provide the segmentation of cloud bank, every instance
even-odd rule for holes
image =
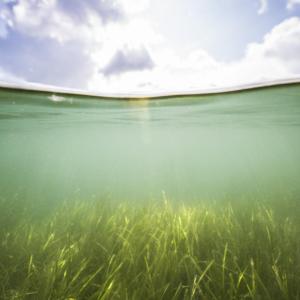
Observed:
[[[247,46],[245,54],[243,58],[239,60],[231,62],[226,62],[218,61],[203,49],[197,49],[185,57],[178,56],[170,50],[151,52],[156,66],[153,69],[132,73],[123,74],[115,81],[100,75],[95,76],[90,83],[90,87],[95,91],[100,85],[106,92],[117,91],[124,92],[128,91],[128,87],[132,90],[149,92],[154,91],[177,91],[216,87],[221,87],[290,77],[300,74],[300,18],[294,17],[286,20],[276,26],[268,33],[264,37],[262,43],[252,43]]]
[[[143,13],[149,5],[149,0],[89,0],[85,1],[75,0],[8,0],[0,2],[0,80],[13,81],[25,80],[26,81],[108,93],[123,92],[156,92],[175,91],[227,86],[264,80],[282,78],[300,74],[300,18],[292,17],[283,21],[266,34],[261,42],[247,44],[244,56],[240,59],[229,62],[219,61],[204,49],[198,47],[189,51],[189,55],[179,55],[174,48],[164,44],[164,38],[150,22],[143,18]],[[268,8],[268,1],[261,0],[258,14],[264,14]],[[300,0],[288,0],[287,7],[291,10]]]

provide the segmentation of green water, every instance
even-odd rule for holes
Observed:
[[[2,90],[0,94],[0,195],[4,198],[20,197],[40,201],[61,201],[69,199],[81,199],[102,198],[114,200],[143,201],[151,199],[161,198],[163,193],[171,199],[183,201],[202,199],[215,200],[233,197],[237,199],[293,195],[298,198],[300,194],[300,85],[291,85],[223,95],[186,97],[145,101],[124,101],[102,100],[81,97],[65,97],[53,102],[48,95]]]

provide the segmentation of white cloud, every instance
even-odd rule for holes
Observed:
[[[104,24],[113,21],[119,20],[124,17],[122,8],[118,0],[84,0],[86,1],[78,0],[57,0],[53,2],[55,2],[57,10],[61,11],[65,14],[69,16],[77,22],[83,22],[89,19],[90,15],[97,15],[101,20]]]
[[[293,9],[295,5],[299,5],[300,4],[300,0],[287,0],[287,9],[291,10]]]
[[[11,21],[15,29],[28,35],[44,37],[50,37],[58,40],[61,42],[78,39],[91,41],[95,39],[103,41],[107,34],[113,26],[110,25],[118,24],[122,26],[123,31],[127,31],[125,35],[118,32],[119,37],[128,37],[128,31],[132,31],[132,28],[127,28],[129,24],[134,24],[135,27],[134,31],[142,30],[145,26],[133,23],[139,18],[135,18],[133,22],[129,16],[133,15],[136,16],[140,12],[146,9],[149,4],[149,0],[84,0],[86,1],[78,0],[19,0],[12,6],[10,15]]]
[[[131,14],[136,14],[141,12],[147,9],[149,5],[150,0],[122,0],[118,1],[120,2],[122,6],[126,13]]]
[[[249,44],[243,59],[229,63],[219,61],[203,49],[196,49],[186,56],[178,56],[175,49],[167,47],[162,36],[154,30],[155,26],[144,19],[142,13],[149,4],[149,0],[121,0],[115,1],[95,0],[79,1],[79,7],[73,8],[68,0],[17,0],[10,8],[0,9],[0,37],[6,41],[0,44],[2,73],[1,78],[11,78],[11,74],[24,79],[48,84],[79,88],[87,88],[100,92],[130,92],[175,91],[231,85],[289,76],[300,73],[300,19],[295,17],[288,19],[274,27],[264,38],[263,42]],[[260,14],[267,10],[267,1],[261,1]],[[10,34],[6,33],[10,27]]]
[[[264,38],[263,43],[253,43],[248,46],[245,56],[240,60],[229,63],[220,62],[216,60],[204,50],[198,49],[194,51],[187,57],[179,57],[171,50],[165,49],[162,51],[152,51],[152,56],[156,65],[153,70],[147,70],[120,75],[117,80],[113,80],[102,75],[98,74],[92,78],[89,85],[90,89],[106,92],[119,92],[128,93],[128,91],[142,92],[165,91],[177,91],[226,86],[283,78],[295,75],[300,75],[300,19],[295,17],[286,20],[273,28]]]
[[[4,38],[7,36],[8,32],[8,27],[11,27],[12,25],[12,23],[10,19],[10,12],[7,8],[5,4],[5,2],[0,2],[0,38]]]
[[[258,11],[258,15],[259,13],[260,15],[265,13],[267,11],[268,7],[268,0],[260,0],[260,6]]]
[[[112,58],[108,63],[100,72],[107,76],[116,75],[130,71],[136,71],[136,70],[140,71],[148,69],[152,69],[154,67],[154,63],[147,49],[143,47],[135,49],[126,47],[117,51]]]
[[[85,11],[92,9],[88,6],[89,1],[81,2],[86,4],[80,6],[80,10],[73,10],[67,11],[65,7],[61,5],[66,1],[48,0],[49,1],[32,0],[19,0],[12,8],[12,14],[13,26],[15,30],[24,34],[36,37],[40,37],[56,39],[61,42],[73,40],[85,40],[91,38],[90,28],[95,24],[99,25],[99,27],[102,27],[102,20],[109,17],[105,14],[101,15],[99,11],[89,14]],[[83,19],[80,23],[79,19]]]
[[[149,3],[148,0],[141,0],[134,2],[130,0],[120,0],[114,1],[98,0],[76,1],[77,5],[67,0],[19,0],[6,7],[4,3],[0,9],[0,16],[5,14],[6,20],[0,19],[0,38],[7,35],[7,26],[11,27],[11,33],[0,47],[0,51],[4,53],[0,59],[0,65],[8,70],[30,81],[36,81],[55,85],[59,84],[71,87],[86,88],[87,82],[93,74],[97,74],[100,68],[105,70],[105,75],[118,74],[139,69],[151,68],[153,64],[150,54],[146,50],[150,44],[156,44],[160,39],[159,35],[155,33],[148,22],[138,17],[139,13],[145,9]],[[129,18],[127,14],[133,14],[135,18]],[[17,38],[20,43],[15,43]]]
[[[274,63],[279,63],[285,66],[289,71],[293,72],[300,73],[300,19],[296,17],[287,19],[280,24],[274,27],[271,32],[266,35],[262,44],[249,44],[247,51],[247,60],[266,61],[270,61]]]

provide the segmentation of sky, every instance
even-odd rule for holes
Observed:
[[[300,76],[300,0],[71,0],[0,0],[0,82],[23,84],[34,83],[104,93],[147,93],[189,91],[238,85]]]

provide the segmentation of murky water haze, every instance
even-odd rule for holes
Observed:
[[[279,197],[289,194],[300,196],[300,84],[232,94],[144,101],[128,101],[94,100],[82,97],[53,98],[35,93],[23,93],[0,91],[0,197],[11,197],[34,198],[38,201],[58,201],[68,199],[85,199],[103,197],[115,200],[141,201],[160,198],[163,191],[169,198],[185,201],[201,199],[221,199],[225,197],[243,198],[248,197]]]

